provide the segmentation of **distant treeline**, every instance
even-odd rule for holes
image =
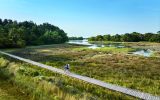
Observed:
[[[69,40],[66,33],[62,30],[55,26],[48,23],[45,23],[38,25],[31,21],[29,21],[19,22],[8,19],[3,19],[5,20],[0,19],[0,48],[6,48],[19,47],[23,47],[27,45],[33,45],[50,44],[59,43],[63,43]]]
[[[69,40],[83,40],[83,37],[69,37]]]
[[[142,41],[153,42],[160,42],[160,31],[156,32],[158,33],[147,33],[143,34],[136,32],[123,34],[121,35],[117,34],[112,36],[110,35],[98,35],[95,37],[91,37],[87,40],[92,41],[107,41],[122,42],[138,42]]]

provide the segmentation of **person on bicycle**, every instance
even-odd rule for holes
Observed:
[[[64,66],[64,71],[67,72],[69,72],[70,66],[71,65],[67,64]]]

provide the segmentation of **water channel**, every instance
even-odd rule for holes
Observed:
[[[89,43],[88,40],[84,39],[86,40],[71,40],[67,43],[74,44],[85,45],[89,47],[87,48],[96,49],[97,48],[110,47],[125,48],[127,48],[121,43],[114,43],[106,44],[100,43],[102,44]],[[134,52],[132,52],[132,54],[137,55],[145,56],[146,57],[150,57],[153,53],[153,51],[149,49],[142,49],[138,50]]]

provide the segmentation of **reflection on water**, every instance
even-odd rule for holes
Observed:
[[[88,47],[89,48],[94,49],[99,48],[101,48],[94,44]]]
[[[145,49],[141,50],[139,50],[135,52],[132,53],[138,55],[139,55],[147,57],[150,57],[152,54],[154,52],[148,49],[147,50]]]
[[[105,47],[112,47],[121,48],[125,48],[125,46],[121,43],[115,43],[103,44],[103,42],[99,44],[94,43],[92,44],[87,41],[89,40],[84,39],[86,40],[71,40],[67,43],[76,44],[82,45],[86,45],[89,47],[87,48],[95,49]],[[143,49],[140,49],[142,50],[138,50],[134,52],[132,52],[132,54],[139,55],[147,57],[150,57],[153,53],[154,52],[148,49],[147,50]]]
[[[75,44],[86,45],[90,46],[94,44],[91,44],[87,41],[89,40],[84,39],[86,40],[71,40],[67,43]]]
[[[111,47],[124,48],[125,46],[120,43],[109,43],[104,45],[103,42],[99,44],[97,43],[98,44],[92,43],[92,44],[87,41],[89,40],[84,39],[86,40],[71,40],[67,43],[76,44],[83,45],[87,45],[89,49],[90,48],[93,49],[105,47]]]

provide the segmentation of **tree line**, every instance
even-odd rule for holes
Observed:
[[[48,23],[45,23],[38,25],[35,23],[31,21],[29,21],[19,22],[8,19],[3,19],[5,20],[0,19],[0,48],[8,48],[19,47],[23,47],[27,45],[35,45],[52,44],[63,43],[67,41],[68,41],[68,39],[67,35],[64,31],[57,27]]]
[[[69,37],[69,40],[83,40],[83,37]]]
[[[90,41],[107,41],[122,42],[138,42],[142,41],[153,42],[159,42],[160,44],[160,31],[156,32],[158,33],[146,33],[144,34],[136,32],[128,33],[120,35],[118,34],[112,36],[108,34],[109,35],[98,35],[95,37],[91,37],[87,39]]]

